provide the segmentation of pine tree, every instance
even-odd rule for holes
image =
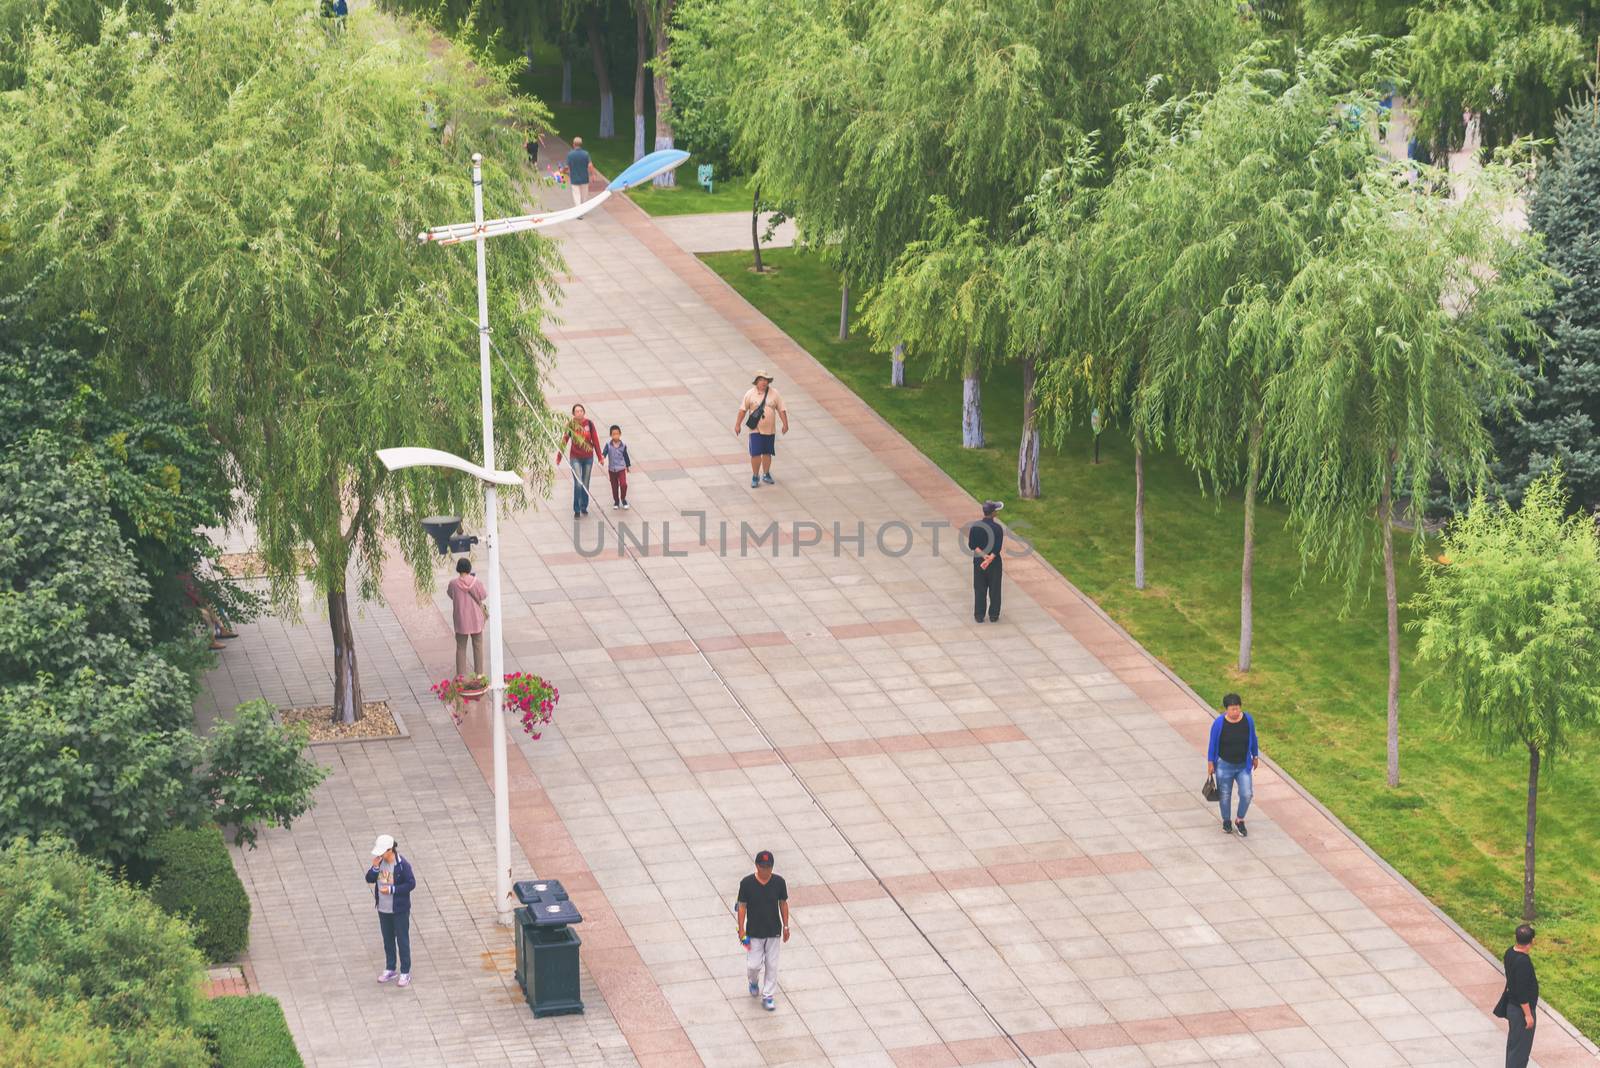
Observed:
[[[1496,427],[1497,478],[1506,497],[1518,501],[1528,487],[1558,462],[1564,468],[1573,508],[1591,511],[1600,503],[1600,196],[1600,101],[1593,99],[1580,104],[1560,123],[1558,148],[1541,174],[1530,203],[1530,225],[1545,236],[1544,261],[1558,276],[1553,303],[1539,316],[1539,324],[1549,340],[1513,350],[1521,373],[1532,393],[1517,404],[1522,420],[1505,419]]]

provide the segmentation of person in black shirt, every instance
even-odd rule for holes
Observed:
[[[1001,591],[1003,568],[1001,555],[1004,539],[1004,529],[993,516],[1004,507],[1000,501],[984,501],[983,506],[983,518],[970,526],[968,544],[973,561],[974,611],[976,622],[984,622],[986,610],[988,621],[998,622],[1001,609]]]
[[[1503,960],[1507,984],[1495,1014],[1504,1016],[1509,1024],[1505,1060],[1506,1068],[1524,1068],[1528,1065],[1535,1033],[1535,1011],[1538,999],[1539,985],[1529,951],[1536,932],[1529,924],[1523,924],[1515,930],[1515,944],[1506,950]]]
[[[1208,775],[1214,776],[1224,833],[1248,837],[1245,817],[1253,797],[1253,771],[1259,766],[1259,744],[1253,717],[1242,709],[1242,700],[1238,694],[1230,693],[1223,698],[1223,714],[1213,720],[1209,737],[1207,761]],[[1236,785],[1239,797],[1237,817],[1232,813],[1232,797]]]
[[[770,851],[762,850],[755,856],[755,874],[745,876],[740,884],[737,901],[737,919],[739,938],[747,948],[747,973],[751,997],[762,995],[765,1010],[774,1011],[780,947],[790,936],[789,911],[785,879],[773,873],[774,857]]]

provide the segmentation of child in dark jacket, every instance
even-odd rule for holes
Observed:
[[[622,442],[620,426],[612,424],[609,429],[609,440],[600,451],[607,464],[607,471],[613,495],[613,508],[628,509],[627,492],[627,472],[631,465],[631,458],[626,444]]]
[[[365,874],[366,881],[374,886],[374,895],[384,946],[386,967],[378,977],[378,983],[386,983],[398,976],[398,987],[410,986],[411,957],[409,936],[410,896],[417,883],[409,861],[397,853],[397,843],[391,835],[379,835],[372,850],[372,864]]]

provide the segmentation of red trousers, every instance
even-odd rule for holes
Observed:
[[[608,471],[614,504],[625,502],[627,497],[627,469],[615,471]]]

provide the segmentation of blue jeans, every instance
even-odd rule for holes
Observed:
[[[1235,819],[1244,820],[1253,796],[1252,768],[1250,762],[1235,764],[1219,759],[1216,763],[1215,775],[1221,817],[1224,822],[1231,822]],[[1230,815],[1235,782],[1238,786],[1239,802],[1236,817]]]
[[[590,501],[588,487],[594,461],[592,457],[588,459],[570,459],[573,479],[573,509],[575,513],[587,511]]]
[[[410,912],[396,913],[385,913],[378,913],[384,946],[386,970],[395,971],[398,950],[398,971],[403,974],[409,974],[411,970],[411,954],[409,936]]]

